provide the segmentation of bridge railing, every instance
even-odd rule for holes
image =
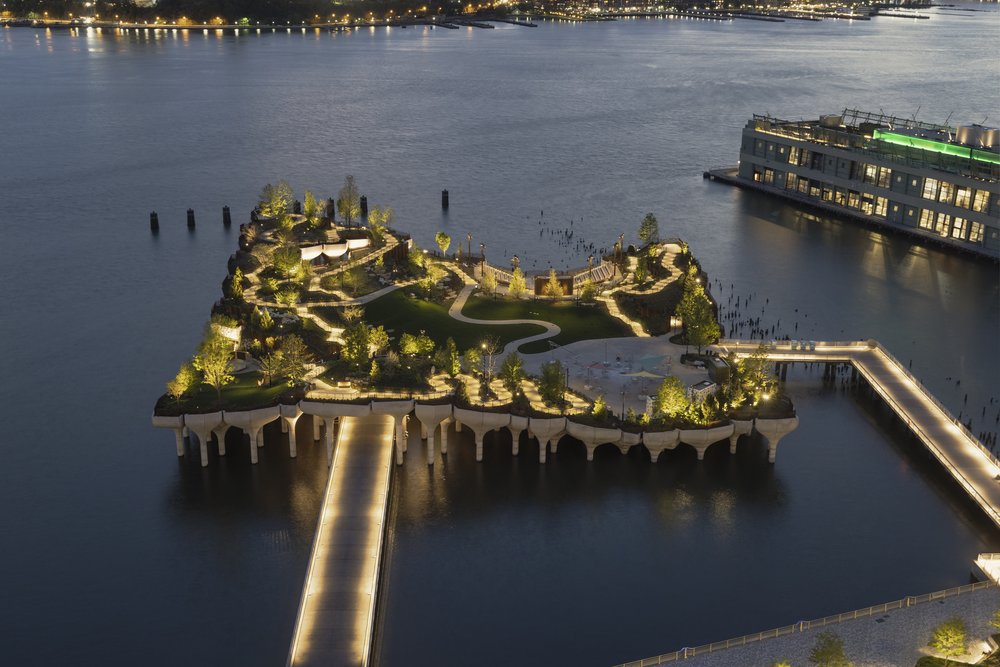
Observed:
[[[930,392],[924,389],[922,382],[918,379],[889,351],[881,343],[877,343],[877,349],[902,373],[921,389],[922,393],[967,437],[988,459],[996,465],[1000,466],[1000,460],[979,441],[963,423],[959,420]]]
[[[846,621],[869,617],[890,611],[939,600],[995,586],[992,581],[984,581],[917,596],[912,596],[886,603],[809,621],[803,621],[790,625],[696,647],[683,648],[674,652],[621,664],[615,667],[642,667],[665,664],[719,651],[841,623]]]

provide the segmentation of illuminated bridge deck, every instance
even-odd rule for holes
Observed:
[[[326,667],[362,666],[368,663],[392,463],[393,417],[372,415],[360,418],[347,417],[343,418],[315,538],[287,665],[294,666],[322,665]]]
[[[769,351],[770,359],[776,362],[806,362],[851,363],[865,379],[996,525],[1000,528],[1000,462],[892,355],[879,343],[872,341],[838,343],[816,342],[814,350],[792,349],[791,342],[781,341]],[[721,340],[716,347],[724,353],[730,351],[743,355],[753,352],[762,341]]]

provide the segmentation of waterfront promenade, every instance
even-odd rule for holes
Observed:
[[[880,344],[875,341],[801,343],[782,341],[774,344],[769,352],[770,360],[778,362],[850,363],[968,494],[996,526],[1000,527],[1000,467],[996,458],[893,356]],[[715,346],[723,355],[731,351],[744,356],[754,351],[762,341],[722,340]]]
[[[369,415],[364,417],[343,417],[315,537],[287,663],[289,667],[320,665],[327,667],[363,666],[368,664],[383,540],[392,458],[394,419],[387,415]],[[332,428],[332,419],[327,421],[327,430]]]

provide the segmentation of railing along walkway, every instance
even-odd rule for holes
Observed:
[[[371,415],[363,418],[343,417],[311,554],[287,664],[291,666],[322,665],[326,667],[367,666],[369,658],[392,459],[394,424],[392,416]]]
[[[851,363],[935,457],[996,525],[1000,527],[1000,461],[988,450],[880,343],[873,341],[816,342],[807,349],[793,349],[792,342],[784,341],[772,344],[768,359],[778,362],[808,362]],[[717,347],[724,352],[732,351],[742,356],[752,353],[763,341],[720,340]]]

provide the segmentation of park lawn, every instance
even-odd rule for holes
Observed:
[[[370,325],[381,325],[390,330],[390,336],[397,342],[403,333],[418,334],[422,331],[439,345],[444,344],[448,337],[453,338],[460,351],[477,346],[486,337],[495,337],[501,346],[513,340],[541,333],[545,330],[541,326],[528,324],[491,326],[459,322],[448,315],[448,306],[416,298],[410,298],[400,289],[381,297],[365,305],[364,320]]]
[[[222,403],[219,403],[215,389],[206,384],[199,384],[187,393],[179,403],[167,398],[161,398],[157,405],[157,414],[175,415],[185,413],[203,413],[218,410],[247,410],[276,405],[286,396],[292,404],[297,401],[296,392],[282,381],[277,381],[270,387],[256,385],[261,376],[258,372],[236,374],[234,381],[221,390]]]
[[[561,331],[556,337],[526,344],[519,349],[524,353],[535,353],[549,350],[549,341],[562,345],[582,340],[633,336],[632,331],[626,324],[611,316],[603,304],[583,305],[568,301],[516,300],[471,297],[463,310],[464,315],[479,319],[534,319],[550,322],[560,327]]]

